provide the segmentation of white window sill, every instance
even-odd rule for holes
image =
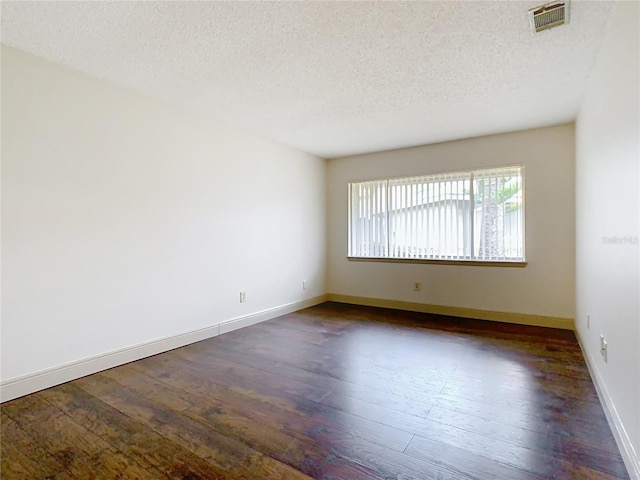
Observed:
[[[349,256],[346,258],[350,261],[372,262],[395,263],[435,264],[442,265],[482,266],[489,267],[514,267],[519,268],[526,267],[527,263],[526,261],[490,261],[468,260],[438,259],[403,258],[375,257],[355,257]]]

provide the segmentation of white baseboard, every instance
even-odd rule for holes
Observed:
[[[16,378],[0,383],[0,401],[3,402],[104,370],[164,352],[267,320],[308,307],[325,302],[327,298],[326,294],[309,299],[290,303],[226,321],[204,328],[144,343],[83,359],[66,364]]]
[[[417,303],[402,301],[352,296],[330,293],[328,297],[329,301],[359,305],[370,306],[417,312],[460,317],[525,325],[556,328],[570,330],[574,330],[574,319],[569,318],[505,312],[437,305]]]
[[[595,387],[606,417],[615,439],[616,443],[621,454],[631,480],[640,480],[640,459],[632,444],[631,440],[620,418],[612,398],[608,392],[606,385],[598,371],[595,367],[595,360],[589,353],[584,346],[582,339],[578,330],[576,329],[576,336],[584,357],[591,377]]]
[[[219,334],[223,334],[277,317],[319,304],[327,301],[328,295],[322,295],[317,297],[272,308],[259,312],[225,321],[219,324],[220,330]]]

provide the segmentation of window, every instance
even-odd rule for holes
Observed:
[[[507,262],[524,262],[524,166],[512,166],[501,168],[349,183],[350,209],[349,240],[348,256],[358,258],[372,258]]]

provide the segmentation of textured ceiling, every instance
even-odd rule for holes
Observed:
[[[325,158],[423,144],[573,121],[577,113],[591,66],[594,62],[612,10],[612,2],[571,1],[570,24],[533,35],[529,31],[527,10],[543,2],[527,1],[324,2],[2,2],[2,42],[9,45],[161,99],[195,109],[215,118]]]

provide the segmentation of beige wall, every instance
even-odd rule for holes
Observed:
[[[640,261],[638,239],[640,232],[640,167],[640,138],[639,17],[639,2],[618,2],[597,62],[594,67],[576,125],[576,253],[577,307],[576,326],[588,359],[607,404],[623,448],[632,478],[640,479]],[[608,346],[608,362],[600,354],[600,334],[605,336]]]
[[[328,291],[334,294],[505,312],[568,318],[574,318],[574,132],[572,124],[470,139],[412,148],[330,160],[328,164]],[[361,262],[347,261],[347,183],[353,181],[506,165],[525,164],[526,180],[526,256],[529,264],[523,268]],[[420,292],[413,291],[413,284],[417,281],[423,285]]]
[[[325,161],[205,119],[197,115],[3,46],[2,62],[2,382],[152,341],[204,329],[228,320],[322,295],[325,291]],[[247,291],[247,303],[239,304],[239,291]]]

